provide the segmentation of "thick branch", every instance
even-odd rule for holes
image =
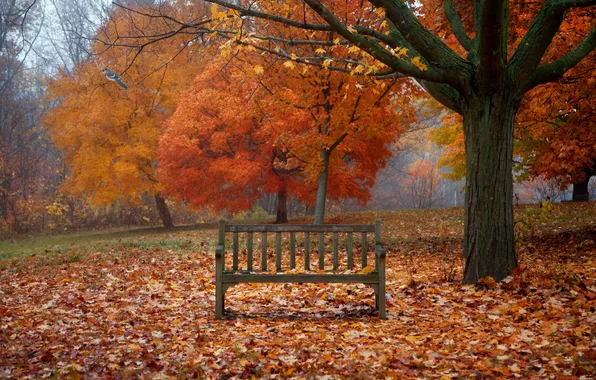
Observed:
[[[590,33],[590,35],[579,44],[569,53],[549,64],[544,65],[537,68],[531,87],[537,86],[537,85],[558,80],[570,69],[576,65],[592,51],[596,48],[596,29]]]
[[[374,57],[381,62],[397,71],[409,76],[420,79],[444,83],[457,83],[457,77],[450,71],[435,67],[431,67],[426,71],[422,71],[412,64],[409,63],[396,57],[384,48],[360,35],[349,31],[345,25],[328,9],[319,0],[303,0],[318,14],[339,34]]]
[[[468,67],[467,62],[451,49],[439,38],[432,33],[420,23],[412,10],[401,0],[369,0],[373,5],[385,9],[386,15],[395,25],[399,30],[403,36],[416,50],[419,54],[433,64],[433,65],[447,67],[454,70],[466,70]]]
[[[478,74],[479,84],[490,87],[500,84],[507,59],[507,35],[508,13],[508,0],[493,0],[484,2],[480,11],[478,43],[478,56],[480,64]]]
[[[596,0],[547,0],[532,23],[528,31],[523,38],[510,61],[509,68],[510,75],[523,85],[530,86],[534,77],[534,72],[560,26],[564,18],[566,10],[572,7],[584,7],[596,4]]]
[[[443,4],[444,6],[444,11],[451,26],[451,28],[460,45],[469,52],[472,47],[471,39],[469,37],[466,33],[461,19],[457,13],[454,4],[454,0],[444,0]]]
[[[418,81],[419,84],[436,100],[448,108],[461,115],[463,112],[460,101],[460,96],[459,92],[449,85],[424,81]]]

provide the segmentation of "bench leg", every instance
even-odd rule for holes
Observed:
[[[386,319],[386,289],[385,266],[385,256],[379,258],[378,263],[379,267],[378,268],[379,275],[378,292],[378,301],[377,305],[378,315],[380,319]]]
[[[221,319],[223,318],[224,306],[224,299],[223,284],[219,282],[216,285],[215,307],[215,315],[216,319]]]
[[[376,304],[379,318],[382,319],[386,319],[386,303],[385,288],[383,287],[379,287],[379,289],[377,293],[376,294]]]

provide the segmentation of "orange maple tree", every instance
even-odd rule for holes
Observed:
[[[56,105],[46,116],[44,121],[55,143],[63,152],[70,174],[62,187],[68,194],[85,195],[94,205],[103,205],[121,201],[139,203],[143,194],[154,196],[159,214],[165,226],[172,226],[172,220],[164,198],[160,194],[161,187],[156,172],[156,151],[162,123],[174,108],[180,92],[192,79],[200,67],[200,58],[196,53],[197,47],[180,51],[181,46],[188,44],[188,39],[178,35],[175,40],[152,45],[134,59],[125,49],[108,49],[100,40],[106,35],[113,37],[130,33],[131,28],[142,26],[142,17],[119,10],[115,12],[107,23],[97,33],[97,39],[92,46],[93,56],[75,67],[71,76],[62,71],[50,84],[48,91],[50,100],[55,101]],[[105,67],[114,72],[127,71],[120,77],[127,89],[122,88],[117,82],[108,80],[101,70]],[[183,12],[183,8],[171,11]]]
[[[183,96],[176,112],[168,122],[160,146],[160,174],[169,195],[191,201],[194,206],[207,206],[216,211],[226,210],[233,213],[251,208],[263,193],[278,193],[278,223],[287,221],[285,205],[288,194],[312,204],[314,189],[323,187],[323,200],[317,198],[317,204],[324,210],[327,192],[333,198],[356,198],[364,202],[370,198],[369,189],[374,185],[375,175],[391,154],[387,146],[407,125],[413,114],[403,111],[402,125],[396,125],[393,108],[401,104],[392,93],[401,89],[409,93],[409,86],[389,85],[360,80],[346,73],[314,70],[309,66],[291,62],[284,64],[245,49],[231,49],[201,73],[190,90]]]

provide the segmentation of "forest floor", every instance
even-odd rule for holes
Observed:
[[[361,285],[327,284],[244,284],[230,288],[226,300],[227,320],[214,320],[214,248],[217,237],[215,226],[167,230],[143,229],[32,237],[22,241],[0,243],[0,378],[307,378],[400,378],[462,379],[467,378],[594,378],[596,374],[596,202],[555,205],[553,211],[525,207],[517,210],[517,220],[525,222],[519,233],[520,270],[499,284],[486,280],[477,285],[461,285],[463,213],[461,208],[418,211],[377,212],[331,215],[326,223],[372,223],[377,216],[382,219],[387,258],[388,320],[379,320],[375,314],[373,291]]]

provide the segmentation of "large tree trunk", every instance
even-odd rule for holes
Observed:
[[[464,114],[464,124],[466,159],[465,230],[464,250],[465,256],[464,283],[474,283],[482,277],[490,276],[498,281],[509,275],[517,265],[514,242],[512,156],[514,119],[519,103],[504,96],[495,95],[489,96],[478,96],[470,101]]]
[[[595,169],[586,169],[584,172],[586,178],[582,182],[574,183],[573,188],[572,201],[589,201],[589,187],[588,187],[591,176],[595,175]]]
[[[287,203],[287,191],[285,186],[279,190],[277,196],[277,214],[276,219],[274,223],[277,224],[286,223],[288,222]]]
[[[160,217],[165,228],[170,228],[174,226],[171,215],[166,203],[165,199],[157,192],[155,196],[156,207],[158,211]]]
[[[323,161],[323,169],[319,176],[316,202],[314,220],[314,224],[323,224],[326,202],[326,195],[328,179],[329,171],[329,164],[330,152],[324,149],[323,149],[321,153],[321,157]]]

